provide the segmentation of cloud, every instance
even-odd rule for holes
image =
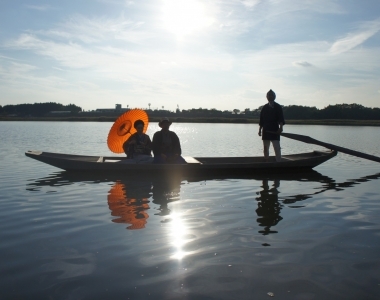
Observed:
[[[206,30],[201,30],[179,42],[163,26],[158,2],[150,0],[148,5],[137,2],[132,6],[128,6],[128,0],[96,0],[107,4],[107,10],[97,12],[93,6],[89,15],[82,14],[68,15],[63,11],[42,23],[35,23],[40,30],[26,29],[24,24],[8,35],[14,38],[5,43],[1,39],[0,68],[0,90],[7,90],[12,99],[33,99],[55,101],[68,98],[84,108],[94,108],[104,106],[105,99],[114,99],[115,103],[121,103],[133,106],[143,103],[159,103],[167,107],[179,105],[183,108],[200,107],[216,107],[220,109],[230,109],[232,104],[242,102],[240,109],[247,107],[255,108],[261,105],[267,90],[272,87],[281,97],[281,104],[287,105],[296,103],[297,99],[310,98],[310,104],[319,106],[322,98],[327,102],[332,100],[331,91],[342,90],[352,87],[356,92],[362,86],[370,87],[372,93],[378,97],[379,86],[374,83],[379,77],[380,67],[378,42],[374,39],[371,47],[355,47],[378,32],[379,20],[359,24],[342,35],[342,28],[356,20],[345,18],[335,18],[334,14],[345,13],[339,1],[331,0],[211,0],[205,4],[205,10],[218,20]],[[40,11],[29,12],[36,18],[40,17]],[[336,96],[334,102],[342,101],[342,96]],[[345,52],[345,55],[330,55]]]
[[[242,0],[241,3],[246,7],[251,9],[261,2],[261,0]]]
[[[89,19],[82,17],[71,18],[68,22],[48,30],[23,34],[5,44],[5,49],[12,51],[17,50],[37,54],[41,58],[34,61],[41,70],[25,69],[17,74],[13,81],[25,87],[25,95],[35,86],[43,93],[67,95],[66,88],[79,91],[84,85],[77,82],[78,71],[89,83],[98,85],[105,94],[110,93],[118,101],[124,97],[132,98],[130,104],[146,99],[163,98],[167,101],[176,101],[180,98],[187,103],[192,103],[195,94],[200,93],[199,89],[193,89],[201,80],[203,85],[208,77],[203,74],[223,72],[230,70],[233,64],[233,56],[222,53],[215,55],[215,51],[207,51],[202,47],[200,53],[192,48],[186,47],[178,52],[170,46],[146,47],[147,43],[142,47],[129,44],[123,36],[129,32],[121,32],[124,25],[104,19]],[[90,37],[92,42],[83,42],[82,37],[96,29],[97,33]],[[129,22],[127,26],[131,32],[140,30],[139,24]],[[114,32],[121,40],[115,42],[115,37],[110,35]],[[205,96],[201,101],[207,101]],[[81,99],[82,95],[74,98]],[[143,37],[145,30],[141,30]],[[6,80],[5,74],[2,81]],[[161,62],[172,62],[167,64]]]
[[[270,0],[271,4],[274,9],[277,5],[279,7],[279,11],[288,12],[310,11],[315,12],[327,14],[342,14],[346,13],[345,7],[341,5],[339,0],[316,0],[318,1],[310,0]]]
[[[46,34],[55,35],[62,35],[66,38],[73,38],[86,43],[115,39],[123,37],[127,39],[126,35],[136,33],[142,27],[144,23],[140,21],[136,22],[130,20],[122,17],[112,19],[110,18],[89,18],[79,15],[75,15],[61,25],[55,30],[51,30]],[[146,36],[142,34],[143,37]]]
[[[19,61],[20,60],[9,56],[0,55],[0,59],[9,60],[15,61]]]
[[[51,8],[49,5],[25,5],[26,8],[34,10],[42,11],[46,11]]]
[[[37,67],[32,65],[26,64],[24,64],[12,62],[11,65],[11,72],[15,74],[20,73],[26,73],[31,71],[37,69]]]
[[[343,38],[338,40],[332,45],[330,49],[330,53],[335,54],[340,54],[348,51],[358,46],[376,34],[380,31],[380,19],[376,19],[378,20],[366,22],[360,25],[360,30],[356,32],[347,34],[347,36]]]
[[[310,67],[314,66],[310,63],[306,61],[295,61],[294,63],[293,61],[293,65],[297,66],[306,67]]]
[[[264,1],[260,0],[214,0],[218,8],[216,12],[221,29],[233,36],[237,36],[258,31],[272,30],[277,33],[282,31],[281,22],[287,22],[283,25],[293,24],[295,20],[304,18],[306,16],[314,17],[314,13],[323,14],[342,14],[346,13],[345,8],[340,5],[338,0],[321,0],[317,1],[309,0],[268,0]],[[275,27],[271,28],[272,24]]]
[[[73,68],[85,68],[90,67],[96,64],[96,57],[91,55],[91,51],[87,51],[86,49],[79,45],[74,43],[58,43],[51,41],[45,41],[33,35],[27,34],[23,34],[17,39],[7,43],[6,46],[12,49],[25,50],[31,50],[38,54],[52,58],[58,61],[63,65]]]

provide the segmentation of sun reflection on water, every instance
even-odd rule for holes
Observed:
[[[170,231],[169,235],[170,237],[170,243],[174,246],[175,250],[174,254],[169,258],[171,258],[180,260],[189,254],[188,252],[184,251],[183,252],[183,247],[187,242],[185,237],[188,233],[188,228],[187,228],[183,218],[182,218],[181,214],[176,213],[172,213],[174,214],[171,214],[171,220],[169,229]]]

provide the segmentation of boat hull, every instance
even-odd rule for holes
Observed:
[[[187,164],[145,164],[141,163],[137,164],[129,163],[125,157],[114,157],[92,156],[65,154],[37,151],[27,151],[24,155],[39,161],[67,171],[86,172],[113,172],[158,174],[161,173],[197,173],[201,174],[206,173],[245,173],[279,171],[296,171],[300,170],[311,169],[337,155],[337,151],[317,151],[283,156],[282,161],[276,162],[274,157],[270,157],[269,161],[265,161],[263,157],[185,157]]]

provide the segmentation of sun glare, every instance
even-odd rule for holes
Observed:
[[[175,248],[176,249],[175,253],[170,257],[175,259],[180,260],[188,254],[186,252],[182,250],[182,248],[187,242],[185,238],[185,236],[187,233],[187,229],[180,215],[173,213],[171,216],[172,219],[171,224],[170,230],[171,236],[171,243]]]
[[[164,0],[164,4],[163,13],[164,11],[163,19],[165,28],[171,32],[177,35],[178,38],[182,38],[183,36],[187,35],[204,28],[210,26],[213,22],[212,18],[208,17],[206,13],[204,5],[200,1],[194,0]]]

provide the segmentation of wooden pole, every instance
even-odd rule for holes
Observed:
[[[320,141],[312,138],[308,136],[290,133],[284,133],[284,132],[280,134],[280,135],[288,138],[300,141],[305,143],[319,145],[327,148],[333,150],[354,156],[370,160],[377,162],[380,162],[380,157],[368,154],[353,150],[338,146]],[[274,132],[269,132],[272,133],[276,133]]]

